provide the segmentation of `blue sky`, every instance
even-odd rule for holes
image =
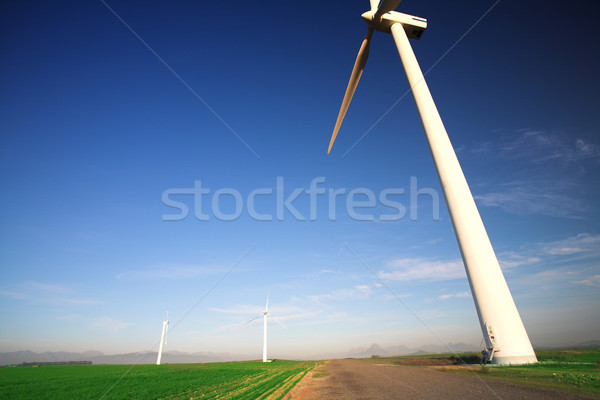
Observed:
[[[360,17],[369,2],[208,2],[2,2],[1,32],[2,66],[0,173],[0,309],[5,323],[0,328],[0,351],[100,350],[110,354],[156,348],[166,310],[172,315],[168,350],[229,352],[261,355],[261,323],[241,325],[261,311],[270,288],[272,311],[289,329],[273,325],[269,341],[273,356],[316,357],[376,343],[386,346],[455,342],[480,344],[481,334],[466,278],[419,117],[391,36],[375,33],[368,64],[331,155],[325,152],[365,26]],[[563,3],[559,9],[542,2],[489,1],[465,4],[405,0],[398,10],[428,19],[428,29],[413,47],[455,148],[518,307],[534,346],[566,345],[600,338],[600,213],[596,202],[600,192],[600,143],[597,86],[599,29],[587,5]],[[200,197],[202,209],[189,193],[170,196],[188,208],[186,219],[166,221],[180,211],[163,203],[164,191],[195,188],[196,182],[210,192]],[[346,203],[353,189],[362,202],[373,192],[376,207],[355,208],[361,222],[347,213]],[[325,192],[312,199],[306,192],[316,178]],[[384,205],[378,196],[389,189],[387,198],[403,206]],[[278,209],[278,191],[292,206]],[[339,190],[332,218],[330,191]],[[411,181],[422,194],[411,199]],[[272,220],[254,220],[249,209]],[[381,216],[403,214],[389,222]],[[439,195],[439,210],[431,193]]]

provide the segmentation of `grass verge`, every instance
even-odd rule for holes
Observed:
[[[600,395],[600,349],[571,349],[567,350],[547,350],[535,351],[539,361],[537,364],[510,366],[498,366],[486,367],[487,372],[482,373],[479,369],[478,373],[483,375],[487,378],[534,386],[585,394]]]

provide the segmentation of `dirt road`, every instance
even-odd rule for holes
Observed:
[[[424,367],[401,366],[370,360],[351,360],[332,360],[310,372],[284,399],[289,400],[318,400],[341,399],[355,400],[388,399],[529,399],[551,400],[594,399],[585,396],[481,379],[477,376],[466,376],[447,373]]]

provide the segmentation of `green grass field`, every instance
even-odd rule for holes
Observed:
[[[578,350],[548,350],[536,351],[539,363],[530,365],[516,366],[500,366],[481,368],[478,372],[490,378],[509,381],[517,383],[556,389],[586,394],[600,395],[600,349],[592,349]]]
[[[6,367],[0,369],[0,399],[165,399],[281,399],[308,371],[316,366],[319,362],[304,362],[279,360],[271,363],[253,362],[214,363],[206,364],[141,365],[134,366],[122,365],[49,366],[39,367]]]

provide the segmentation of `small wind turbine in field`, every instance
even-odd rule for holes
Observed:
[[[502,364],[520,364],[538,362],[497,259],[464,175],[408,39],[419,39],[427,26],[427,20],[417,17],[393,11],[399,4],[401,0],[370,0],[371,10],[361,15],[368,29],[357,56],[329,145],[328,154],[331,149],[366,64],[371,38],[375,30],[392,34],[418,109],[446,202],[465,268],[483,335],[488,349],[492,350],[492,362]]]
[[[271,317],[279,324],[284,328],[287,329],[278,319],[268,312],[269,296],[269,290],[268,292],[266,304],[265,311],[261,314],[244,323],[247,324],[263,316],[263,324],[264,328],[263,335],[263,362],[271,362],[267,358],[267,333],[268,317]]]
[[[163,321],[161,337],[156,364],[156,365],[160,365],[161,363],[162,353],[163,349],[163,345],[166,344],[166,339],[168,331],[169,321],[169,314],[167,311],[167,320]]]

